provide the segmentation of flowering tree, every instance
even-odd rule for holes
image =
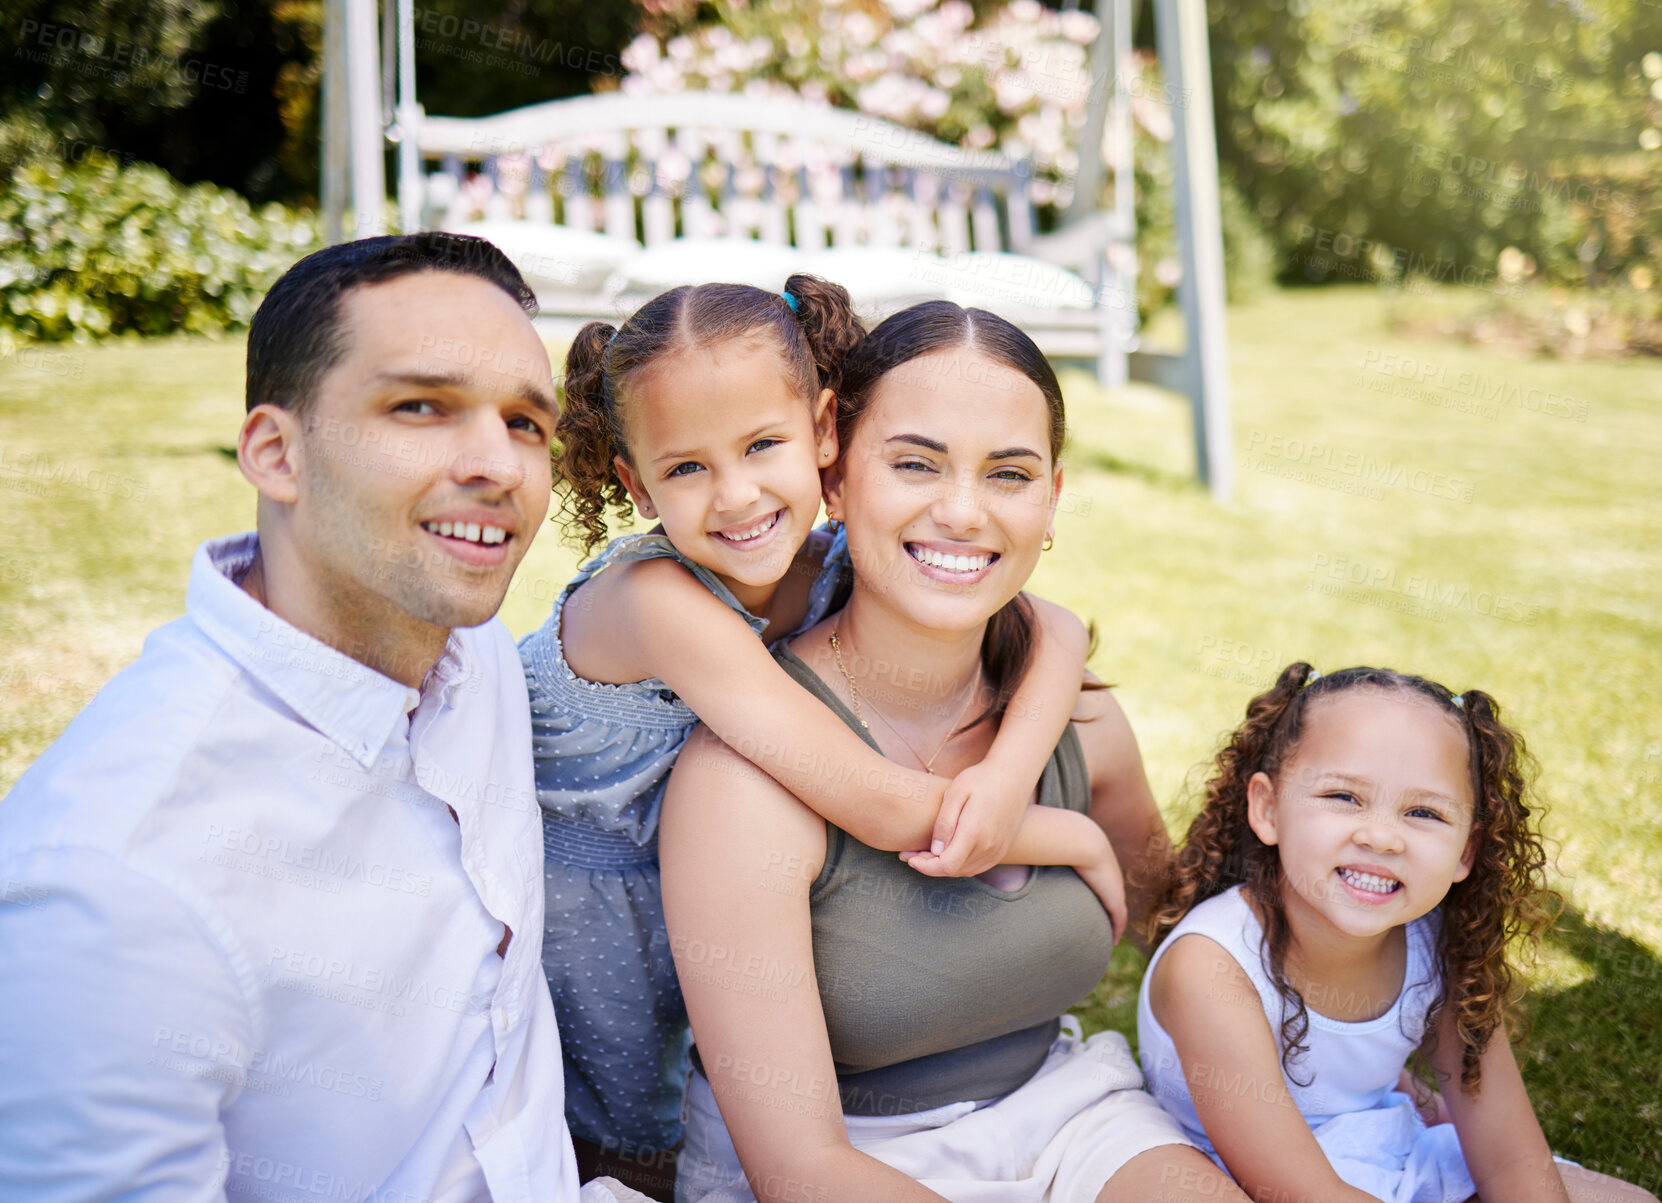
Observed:
[[[668,13],[666,37],[644,32],[625,50],[623,90],[640,94],[669,94],[686,90],[747,93],[759,99],[785,92],[857,110],[976,149],[995,148],[1034,165],[1030,200],[1053,211],[1071,204],[1079,162],[1079,145],[1093,89],[1108,85],[1105,78],[1093,79],[1087,50],[1099,27],[1090,13],[1049,11],[1035,0],[1015,0],[979,24],[966,0],[892,0],[862,5],[849,0],[718,0],[715,21],[701,23]],[[1170,137],[1170,117],[1150,93],[1133,84],[1141,127],[1158,137]]]
[[[1028,188],[1042,228],[1053,227],[1073,201],[1090,102],[1112,84],[1108,64],[1091,65],[1089,49],[1099,33],[1097,19],[1087,12],[1050,10],[1034,0],[1015,0],[980,17],[966,0],[726,0],[701,7],[682,0],[647,0],[645,29],[623,53],[623,91],[661,96],[689,90],[742,93],[759,99],[789,94],[853,109],[974,149],[996,149],[1033,166]],[[1120,87],[1130,100],[1133,118],[1137,242],[1140,261],[1139,304],[1145,314],[1170,300],[1178,275],[1170,197],[1172,114],[1154,57],[1139,51]],[[1269,250],[1246,206],[1225,180],[1224,226],[1230,285],[1267,275]],[[1109,122],[1100,151],[1109,164],[1127,158]]]

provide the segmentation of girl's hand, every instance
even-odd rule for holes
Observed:
[[[993,744],[980,763],[960,771],[948,786],[933,827],[928,862],[909,861],[918,871],[944,876],[974,876],[1011,859],[1010,853],[1028,804],[1077,703],[1090,639],[1084,624],[1064,607],[1025,595],[1034,609],[1036,645],[1030,663],[999,724]],[[1046,860],[1032,863],[1070,863]]]
[[[991,757],[967,768],[950,781],[938,813],[929,851],[904,854],[908,864],[919,871],[932,876],[975,876],[1003,862],[1020,829],[1032,794],[1032,782],[1011,780]]]
[[[1397,1090],[1410,1098],[1425,1125],[1429,1127],[1452,1122],[1450,1115],[1440,1093],[1405,1067],[1399,1076]]]
[[[999,864],[1072,866],[1097,895],[1110,917],[1116,942],[1124,934],[1128,919],[1125,887],[1119,863],[1105,832],[1084,813],[1035,804],[1027,804],[1014,842]],[[904,852],[899,855],[910,866],[932,876],[949,876],[941,868],[944,857],[934,852]]]
[[[1128,920],[1128,912],[1123,875],[1117,858],[1105,837],[1100,855],[1087,864],[1074,866],[1079,875],[1098,897],[1110,917],[1116,944],[1124,934]]]

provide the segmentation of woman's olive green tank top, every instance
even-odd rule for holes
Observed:
[[[1112,947],[1112,923],[1095,895],[1070,867],[1036,867],[1015,891],[998,890],[978,879],[930,877],[907,867],[894,853],[873,849],[827,822],[827,859],[809,894],[815,968],[846,1115],[908,1114],[951,1102],[997,1098],[1022,1085],[1041,1066],[1059,1029],[1059,1016],[1094,990],[1106,971]],[[1054,752],[1039,785],[1040,803],[1086,812],[1091,791],[1082,746],[1070,725]],[[775,651],[780,665],[876,748],[876,744],[830,688],[787,647]]]

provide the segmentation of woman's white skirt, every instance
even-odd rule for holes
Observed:
[[[1010,1095],[981,1103],[963,1102],[905,1115],[845,1117],[851,1144],[956,1203],[1093,1203],[1105,1183],[1132,1158],[1155,1147],[1193,1144],[1145,1089],[1139,1068],[1122,1034],[1107,1030],[1082,1041],[1076,1019],[1064,1016],[1064,1029],[1035,1075]],[[695,1072],[689,1090],[687,1131],[677,1170],[676,1203],[753,1203],[755,1197],[747,1182],[707,1080]],[[802,1183],[800,1197],[812,1198],[812,1187]]]

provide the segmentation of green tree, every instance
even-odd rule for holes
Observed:
[[[1365,0],[1244,0],[1209,6],[1220,158],[1277,238],[1287,276],[1298,279],[1397,277],[1409,271],[1469,283],[1492,271],[1503,248],[1517,246],[1554,279],[1595,283],[1662,250],[1655,188],[1662,171],[1662,90],[1646,72],[1646,54],[1662,48],[1662,6],[1626,0],[1524,0],[1501,11],[1477,0],[1423,0],[1386,4]]]

